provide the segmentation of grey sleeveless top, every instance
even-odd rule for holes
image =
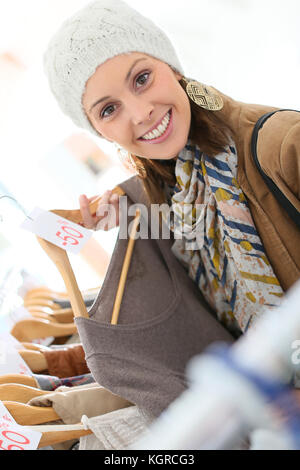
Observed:
[[[110,324],[115,297],[128,241],[118,238],[103,285],[94,303],[89,311],[89,318],[76,318],[75,320],[85,353],[88,366],[95,379],[99,384],[133,403],[145,411],[149,416],[156,417],[187,387],[185,376],[186,364],[193,356],[200,353],[211,343],[217,341],[233,342],[232,336],[218,321],[205,302],[197,286],[189,277],[185,269],[171,252],[172,240],[160,239],[151,239],[149,226],[149,239],[136,238],[117,325]],[[128,207],[133,203],[147,203],[139,177],[133,177],[121,184],[128,197]]]

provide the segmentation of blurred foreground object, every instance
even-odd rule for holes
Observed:
[[[240,441],[253,433],[253,448],[262,450],[264,446],[270,450],[287,449],[293,450],[300,449],[300,405],[292,386],[293,374],[297,373],[298,356],[300,356],[300,282],[298,281],[287,294],[279,308],[265,313],[249,332],[229,348],[217,344],[209,349],[203,354],[192,359],[188,366],[187,375],[191,385],[156,421],[145,438],[136,443],[134,449],[211,449],[218,450],[235,448]]]

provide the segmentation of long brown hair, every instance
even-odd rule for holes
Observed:
[[[190,102],[191,110],[191,124],[189,136],[192,142],[198,145],[201,150],[210,156],[214,156],[220,152],[229,142],[230,130],[213,111],[209,111],[202,108],[197,105],[188,97]],[[151,203],[155,203],[159,204],[166,202],[163,188],[165,183],[172,186],[176,184],[175,173],[176,158],[167,160],[146,159],[134,156],[137,166],[144,168],[146,175],[142,180],[146,193]],[[180,79],[180,85],[186,90],[186,82]]]

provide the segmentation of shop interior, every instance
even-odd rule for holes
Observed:
[[[133,444],[146,429],[146,419],[139,424],[131,403],[113,394],[94,381],[87,366],[74,318],[74,305],[88,312],[105,282],[119,229],[93,231],[88,241],[79,253],[67,253],[76,280],[71,287],[67,286],[54,251],[49,254],[35,234],[20,227],[36,207],[45,211],[79,209],[79,196],[84,193],[89,197],[102,194],[135,175],[134,169],[121,159],[116,147],[78,128],[60,112],[48,88],[42,65],[43,52],[52,33],[62,20],[87,3],[83,0],[27,0],[12,0],[0,4],[0,386],[0,426],[5,426],[4,414],[8,411],[18,425],[35,428],[40,437],[32,448],[55,450],[125,449]],[[238,100],[300,110],[299,80],[300,64],[299,2],[292,0],[284,2],[273,0],[212,0],[206,3],[194,1],[194,14],[178,0],[143,2],[129,0],[129,4],[150,16],[167,30],[181,54],[182,62],[190,77],[196,77]],[[115,441],[107,442],[98,422],[92,422],[93,418],[128,408],[125,439],[120,430]],[[5,443],[20,449],[31,439],[34,444],[35,436]],[[111,430],[113,426],[108,418],[104,425]],[[73,392],[79,387],[80,397]],[[199,17],[206,19],[199,26]]]

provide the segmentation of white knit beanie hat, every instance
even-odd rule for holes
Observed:
[[[44,69],[49,81],[50,87],[62,111],[71,118],[76,125],[89,130],[98,136],[97,132],[89,122],[82,105],[82,98],[87,80],[92,76],[98,66],[110,58],[123,53],[140,52],[150,55],[168,64],[174,69],[183,74],[183,70],[172,45],[166,34],[151,21],[121,0],[96,0],[89,4],[64,22],[49,44],[44,56]]]

